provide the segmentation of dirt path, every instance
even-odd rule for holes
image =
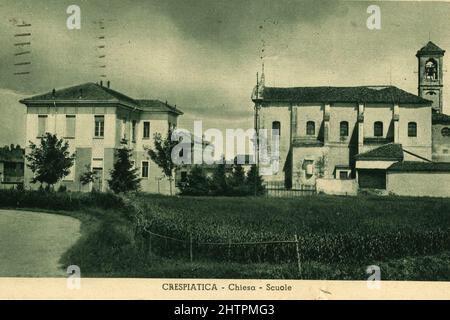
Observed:
[[[10,210],[0,210],[0,277],[30,276],[37,277],[43,277],[66,276],[65,270],[61,269],[59,262],[61,255],[75,243],[80,236],[80,221],[74,218],[61,215],[20,211]]]

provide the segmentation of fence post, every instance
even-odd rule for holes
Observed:
[[[193,260],[193,243],[192,234],[190,234],[190,261],[192,264]]]
[[[297,234],[296,233],[294,239],[295,237],[296,251],[297,261],[299,273],[300,277],[302,273],[301,261],[300,256],[299,242]]]
[[[151,238],[151,234],[152,233],[148,232],[148,251],[147,253],[150,258],[152,254],[152,247]]]

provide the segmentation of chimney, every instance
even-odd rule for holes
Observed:
[[[107,84],[107,88],[110,88],[110,81],[108,79]]]
[[[100,86],[104,87],[103,86],[103,81],[101,80],[100,82]]]
[[[55,98],[56,94],[56,92],[55,88],[53,88],[52,93],[52,97]]]

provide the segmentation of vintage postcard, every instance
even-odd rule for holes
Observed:
[[[140,0],[132,1],[106,0],[0,0],[0,299],[9,299],[369,299],[450,299],[450,75],[446,72],[450,66],[450,1]],[[269,307],[259,305],[236,314],[271,312]]]

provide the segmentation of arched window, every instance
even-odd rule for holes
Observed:
[[[442,136],[449,137],[450,135],[450,128],[448,127],[444,127],[441,131]]]
[[[313,121],[308,121],[306,125],[306,134],[309,135],[315,135],[315,122]]]
[[[349,134],[349,123],[347,121],[344,121],[340,122],[340,136],[343,137],[347,137]]]
[[[377,137],[382,137],[383,135],[383,123],[380,121],[376,121],[374,124],[374,136]]]
[[[277,134],[279,138],[280,137],[281,131],[281,125],[279,121],[273,121],[272,124],[272,141],[274,141],[274,138]]]
[[[425,76],[427,80],[436,80],[438,79],[437,64],[436,60],[435,60],[432,58],[430,58],[425,64]]]
[[[417,137],[417,123],[415,122],[409,122],[408,125],[408,137]]]

